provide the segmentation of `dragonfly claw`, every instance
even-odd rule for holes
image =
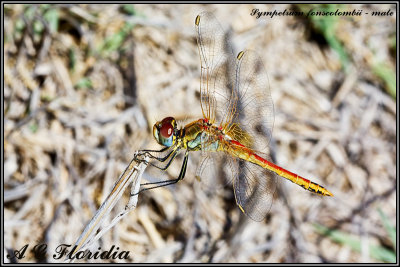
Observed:
[[[151,154],[149,152],[143,151],[136,151],[134,155],[134,160],[137,162],[141,162],[148,161],[144,158],[148,157],[151,157]]]

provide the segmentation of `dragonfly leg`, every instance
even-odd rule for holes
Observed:
[[[178,180],[182,180],[185,176],[186,171],[187,167],[189,152],[187,151],[186,150],[184,160],[182,166],[178,179]]]
[[[178,152],[180,149],[181,148],[177,146],[175,147],[164,157],[154,157],[153,155],[153,159],[158,160],[156,161],[162,162],[166,161],[174,152]]]
[[[141,150],[136,152],[134,157],[136,161],[143,161],[143,160],[139,158],[145,155],[149,157],[150,158],[159,160],[163,158],[159,157],[161,158],[153,156],[151,153],[155,152],[157,153],[161,153],[169,149],[171,147],[165,147],[160,150]],[[168,154],[166,158],[170,157],[169,156],[172,152]],[[164,160],[165,162],[165,159]]]
[[[188,159],[188,155],[189,155],[188,151],[186,151],[185,156],[180,173],[178,177],[178,178],[172,180],[168,180],[151,183],[146,183],[141,185],[141,186],[146,185],[155,185],[155,186],[147,188],[142,189],[137,193],[132,195],[132,196],[140,193],[147,190],[154,189],[160,187],[162,187],[174,184],[183,179],[185,175],[187,167]],[[169,163],[169,165],[172,160],[172,158]]]
[[[163,152],[167,150],[167,149],[171,147],[165,147],[160,150],[142,150],[138,151],[139,153],[142,152]]]
[[[176,157],[178,153],[180,150],[179,146],[178,148],[173,150],[165,157],[161,159],[157,159],[158,161],[163,162],[172,155],[171,159],[168,162],[164,167],[157,166],[156,164],[152,163],[150,163],[150,165],[155,167],[159,169],[164,171],[165,170],[169,167],[172,162]]]

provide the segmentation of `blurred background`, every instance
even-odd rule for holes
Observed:
[[[55,261],[51,256],[58,245],[75,242],[137,150],[160,148],[152,136],[152,124],[168,115],[190,121],[201,117],[199,94],[200,63],[196,42],[194,19],[202,11],[211,11],[219,21],[235,53],[247,48],[257,51],[268,73],[275,110],[275,123],[269,152],[276,164],[325,186],[335,195],[331,198],[317,196],[285,180],[279,183],[269,215],[260,223],[249,220],[236,206],[233,190],[230,186],[211,194],[201,189],[195,175],[198,155],[191,156],[185,179],[175,185],[146,191],[139,195],[138,207],[100,239],[99,245],[104,251],[115,245],[122,251],[130,251],[129,260],[81,260],[95,262],[280,262],[286,263],[396,262],[396,58],[396,6],[387,4],[345,5],[305,5],[301,4],[247,5],[16,5],[5,4],[4,10],[4,242],[6,255],[29,244],[25,258],[11,262],[40,262]],[[363,10],[360,16],[334,17],[279,16],[258,18],[250,15],[253,9],[261,11],[344,11]],[[45,256],[31,251],[33,245],[47,243],[49,253]],[[115,209],[122,210],[128,199],[127,191]],[[373,11],[383,12],[394,11],[392,16],[372,16]],[[177,173],[181,165],[177,162],[168,169],[168,173]]]

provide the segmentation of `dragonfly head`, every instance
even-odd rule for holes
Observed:
[[[155,123],[153,127],[153,135],[157,142],[161,145],[169,147],[173,145],[176,141],[176,137],[175,133],[177,132],[177,124],[175,119],[171,117],[167,117],[162,120],[163,121],[157,122]]]

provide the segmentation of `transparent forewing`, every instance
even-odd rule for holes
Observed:
[[[274,110],[270,92],[268,77],[261,60],[255,52],[250,51],[240,52],[237,57],[232,54],[232,50],[226,41],[224,33],[220,25],[213,15],[209,13],[201,13],[196,19],[197,40],[201,63],[201,82],[200,86],[202,111],[205,118],[209,119],[210,123],[218,125],[229,137],[223,136],[217,130],[207,129],[207,134],[202,136],[201,143],[203,159],[196,175],[202,180],[212,181],[213,176],[221,176],[221,172],[226,173],[226,177],[233,182],[234,190],[237,203],[242,210],[252,219],[258,221],[263,220],[270,209],[276,187],[277,179],[274,173],[244,159],[250,159],[249,155],[240,153],[253,153],[247,149],[243,149],[242,145],[255,150],[267,152],[268,144],[272,134],[274,119]],[[223,164],[220,159],[216,159],[213,154],[227,155],[222,162],[226,163],[227,168],[222,168]],[[234,142],[227,141],[231,138],[241,144],[235,147]],[[260,156],[268,159],[267,155],[256,153]]]
[[[197,41],[201,64],[201,79],[200,83],[201,105],[204,117],[208,119],[212,123],[223,121],[227,114],[233,100],[232,96],[233,92],[233,86],[235,79],[235,58],[229,45],[226,41],[226,37],[222,28],[216,18],[210,13],[204,12],[196,17],[195,23],[197,34]]]
[[[238,54],[236,64],[235,82],[232,106],[228,109],[227,122],[230,122],[227,130],[228,134],[236,140],[249,147],[255,150],[266,152],[272,133],[274,121],[274,107],[270,92],[269,82],[267,73],[261,60],[257,54],[253,51],[243,51]]]
[[[259,166],[239,158],[230,161],[231,168],[234,179],[233,184],[235,196],[237,204],[247,216],[256,221],[262,221],[268,213],[272,204],[277,182],[278,182],[276,174]]]
[[[198,166],[196,173],[196,177],[201,183],[201,187],[209,192],[213,192],[222,188],[225,187],[231,177],[227,175],[231,174],[227,169],[227,165],[225,164],[227,160],[226,156],[222,153],[211,152],[203,153],[200,164]]]

